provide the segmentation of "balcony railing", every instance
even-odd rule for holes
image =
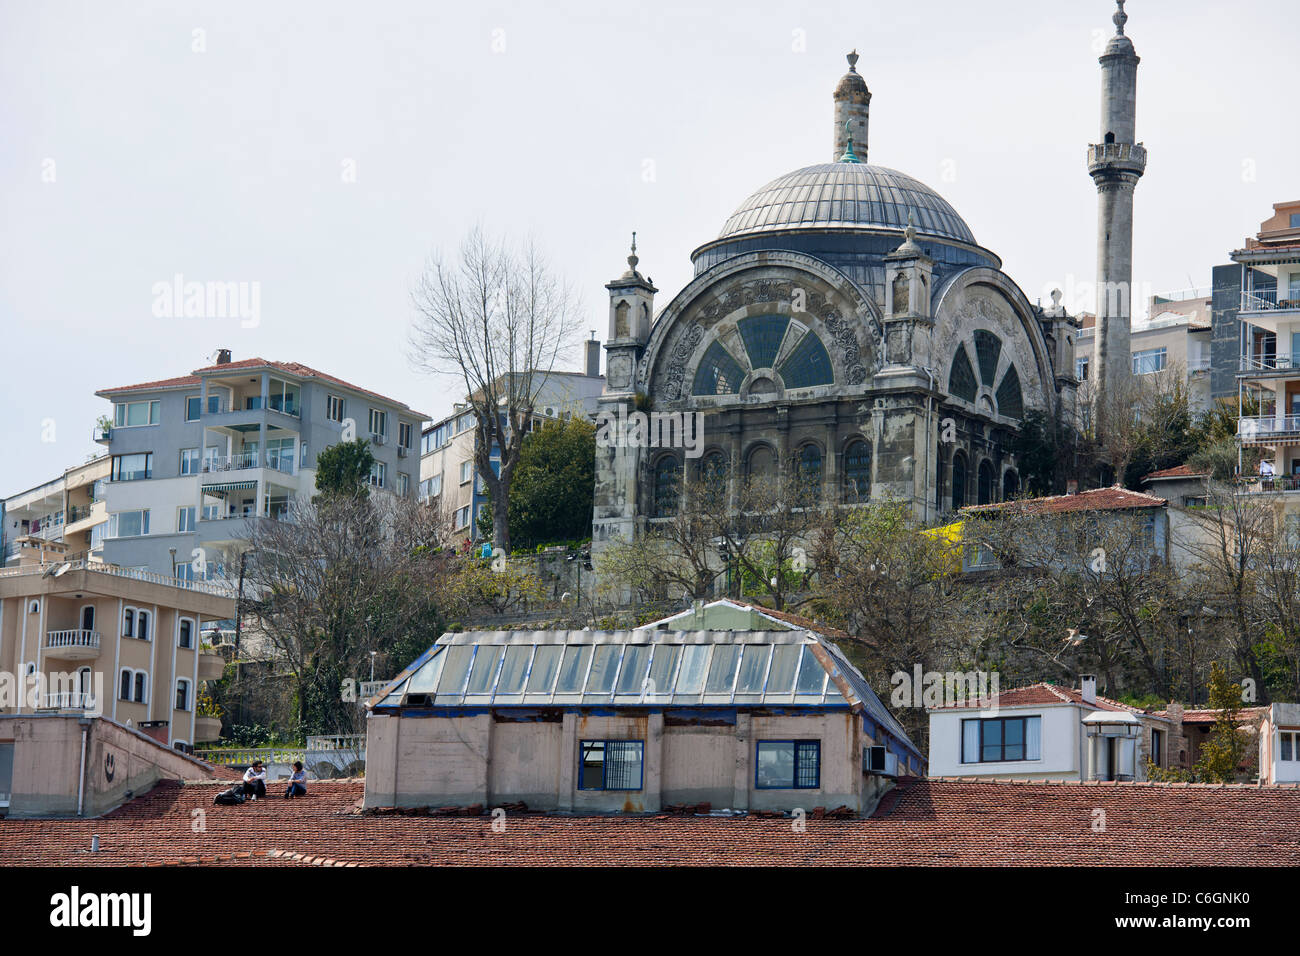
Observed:
[[[43,694],[39,709],[92,711],[97,709],[97,701],[94,694],[82,691],[63,691]]]
[[[215,596],[233,598],[237,595],[234,584],[202,581],[190,581],[146,570],[134,569],[92,560],[77,559],[64,561],[55,560],[44,564],[0,569],[0,578],[6,578],[30,575],[43,576],[53,567],[68,565],[68,571],[83,570],[151,583],[165,585]]]
[[[96,649],[100,647],[101,634],[97,630],[78,629],[48,631],[45,645],[47,649],[70,648],[81,648]]]
[[[294,474],[295,453],[269,450],[259,456],[259,452],[244,452],[227,456],[209,456],[202,459],[201,473],[210,474],[262,467],[269,468],[290,475]]]
[[[1283,493],[1300,491],[1300,475],[1277,475],[1242,479],[1239,484],[1239,491],[1244,494],[1260,494]]]
[[[1280,354],[1254,354],[1240,357],[1239,366],[1241,372],[1292,373],[1300,378],[1300,353],[1284,353]]]
[[[1283,292],[1279,297],[1279,289],[1261,289],[1241,292],[1240,312],[1254,312],[1284,310],[1300,310],[1300,291],[1294,290]]]
[[[1300,415],[1287,415],[1285,416],[1244,416],[1239,418],[1237,434],[1242,441],[1263,440],[1271,436],[1300,433]]]
[[[68,523],[70,524],[85,520],[91,517],[93,512],[94,503],[84,505],[76,505],[70,506],[68,513]]]

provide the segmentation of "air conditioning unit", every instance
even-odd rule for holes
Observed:
[[[384,435],[377,433],[371,433],[371,440],[376,446],[380,446],[384,445],[386,440]]]
[[[863,755],[863,767],[864,773],[877,774],[887,776],[898,776],[898,755],[888,752],[886,747],[877,745],[864,748]]]
[[[397,452],[399,458],[404,458],[408,457],[410,451],[407,447],[403,446],[399,446]]]

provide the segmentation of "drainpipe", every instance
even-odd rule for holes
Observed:
[[[78,789],[77,817],[83,817],[87,747],[89,724],[84,718],[78,721],[81,725],[81,747]]]

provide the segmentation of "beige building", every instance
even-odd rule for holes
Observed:
[[[103,455],[88,462],[67,469],[56,478],[4,500],[0,509],[2,566],[15,564],[19,561],[23,538],[36,539],[29,545],[36,548],[40,542],[60,542],[66,545],[66,552],[71,555],[98,557],[102,550],[102,542],[108,519],[104,498],[104,486],[110,471],[110,457]]]
[[[140,731],[162,744],[182,749],[220,737],[220,720],[197,712],[201,683],[221,677],[225,659],[202,645],[205,626],[235,616],[235,594],[220,585],[199,582],[182,584],[167,576],[78,559],[67,560],[56,551],[63,546],[53,542],[39,550],[27,549],[20,564],[0,571],[0,714],[68,713],[85,716],[103,716]]]
[[[1157,373],[1171,368],[1180,369],[1186,374],[1190,410],[1194,416],[1210,406],[1211,341],[1211,297],[1209,289],[1190,289],[1150,296],[1146,316],[1132,319],[1129,339],[1133,375]],[[1080,317],[1082,327],[1076,338],[1076,377],[1082,382],[1092,380],[1091,367],[1095,329],[1095,316],[1086,313]]]

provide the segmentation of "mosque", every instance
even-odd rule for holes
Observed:
[[[822,502],[902,498],[927,522],[967,504],[995,502],[1019,494],[1021,479],[1013,441],[1029,412],[1072,417],[1078,394],[1074,356],[1076,321],[1057,303],[1045,308],[1033,304],[947,200],[911,175],[868,162],[869,89],[850,52],[847,71],[834,90],[831,157],[771,180],[742,202],[715,237],[693,251],[694,279],[656,313],[654,284],[639,271],[635,245],[626,271],[606,285],[610,298],[606,377],[600,408],[612,416],[635,410],[699,417],[703,446],[691,458],[679,447],[598,446],[593,535],[596,546],[614,538],[630,539],[680,507],[687,478],[724,475],[734,508],[742,481],[786,466],[813,483]],[[1128,279],[1133,191],[1146,154],[1132,139],[1137,55],[1123,31],[1126,17],[1120,0],[1115,34],[1102,57],[1102,142],[1089,148],[1089,170],[1099,190],[1099,280]],[[1127,370],[1108,371],[1110,354],[1127,357],[1128,315],[1113,312],[1100,317],[1096,367],[1104,384]]]

